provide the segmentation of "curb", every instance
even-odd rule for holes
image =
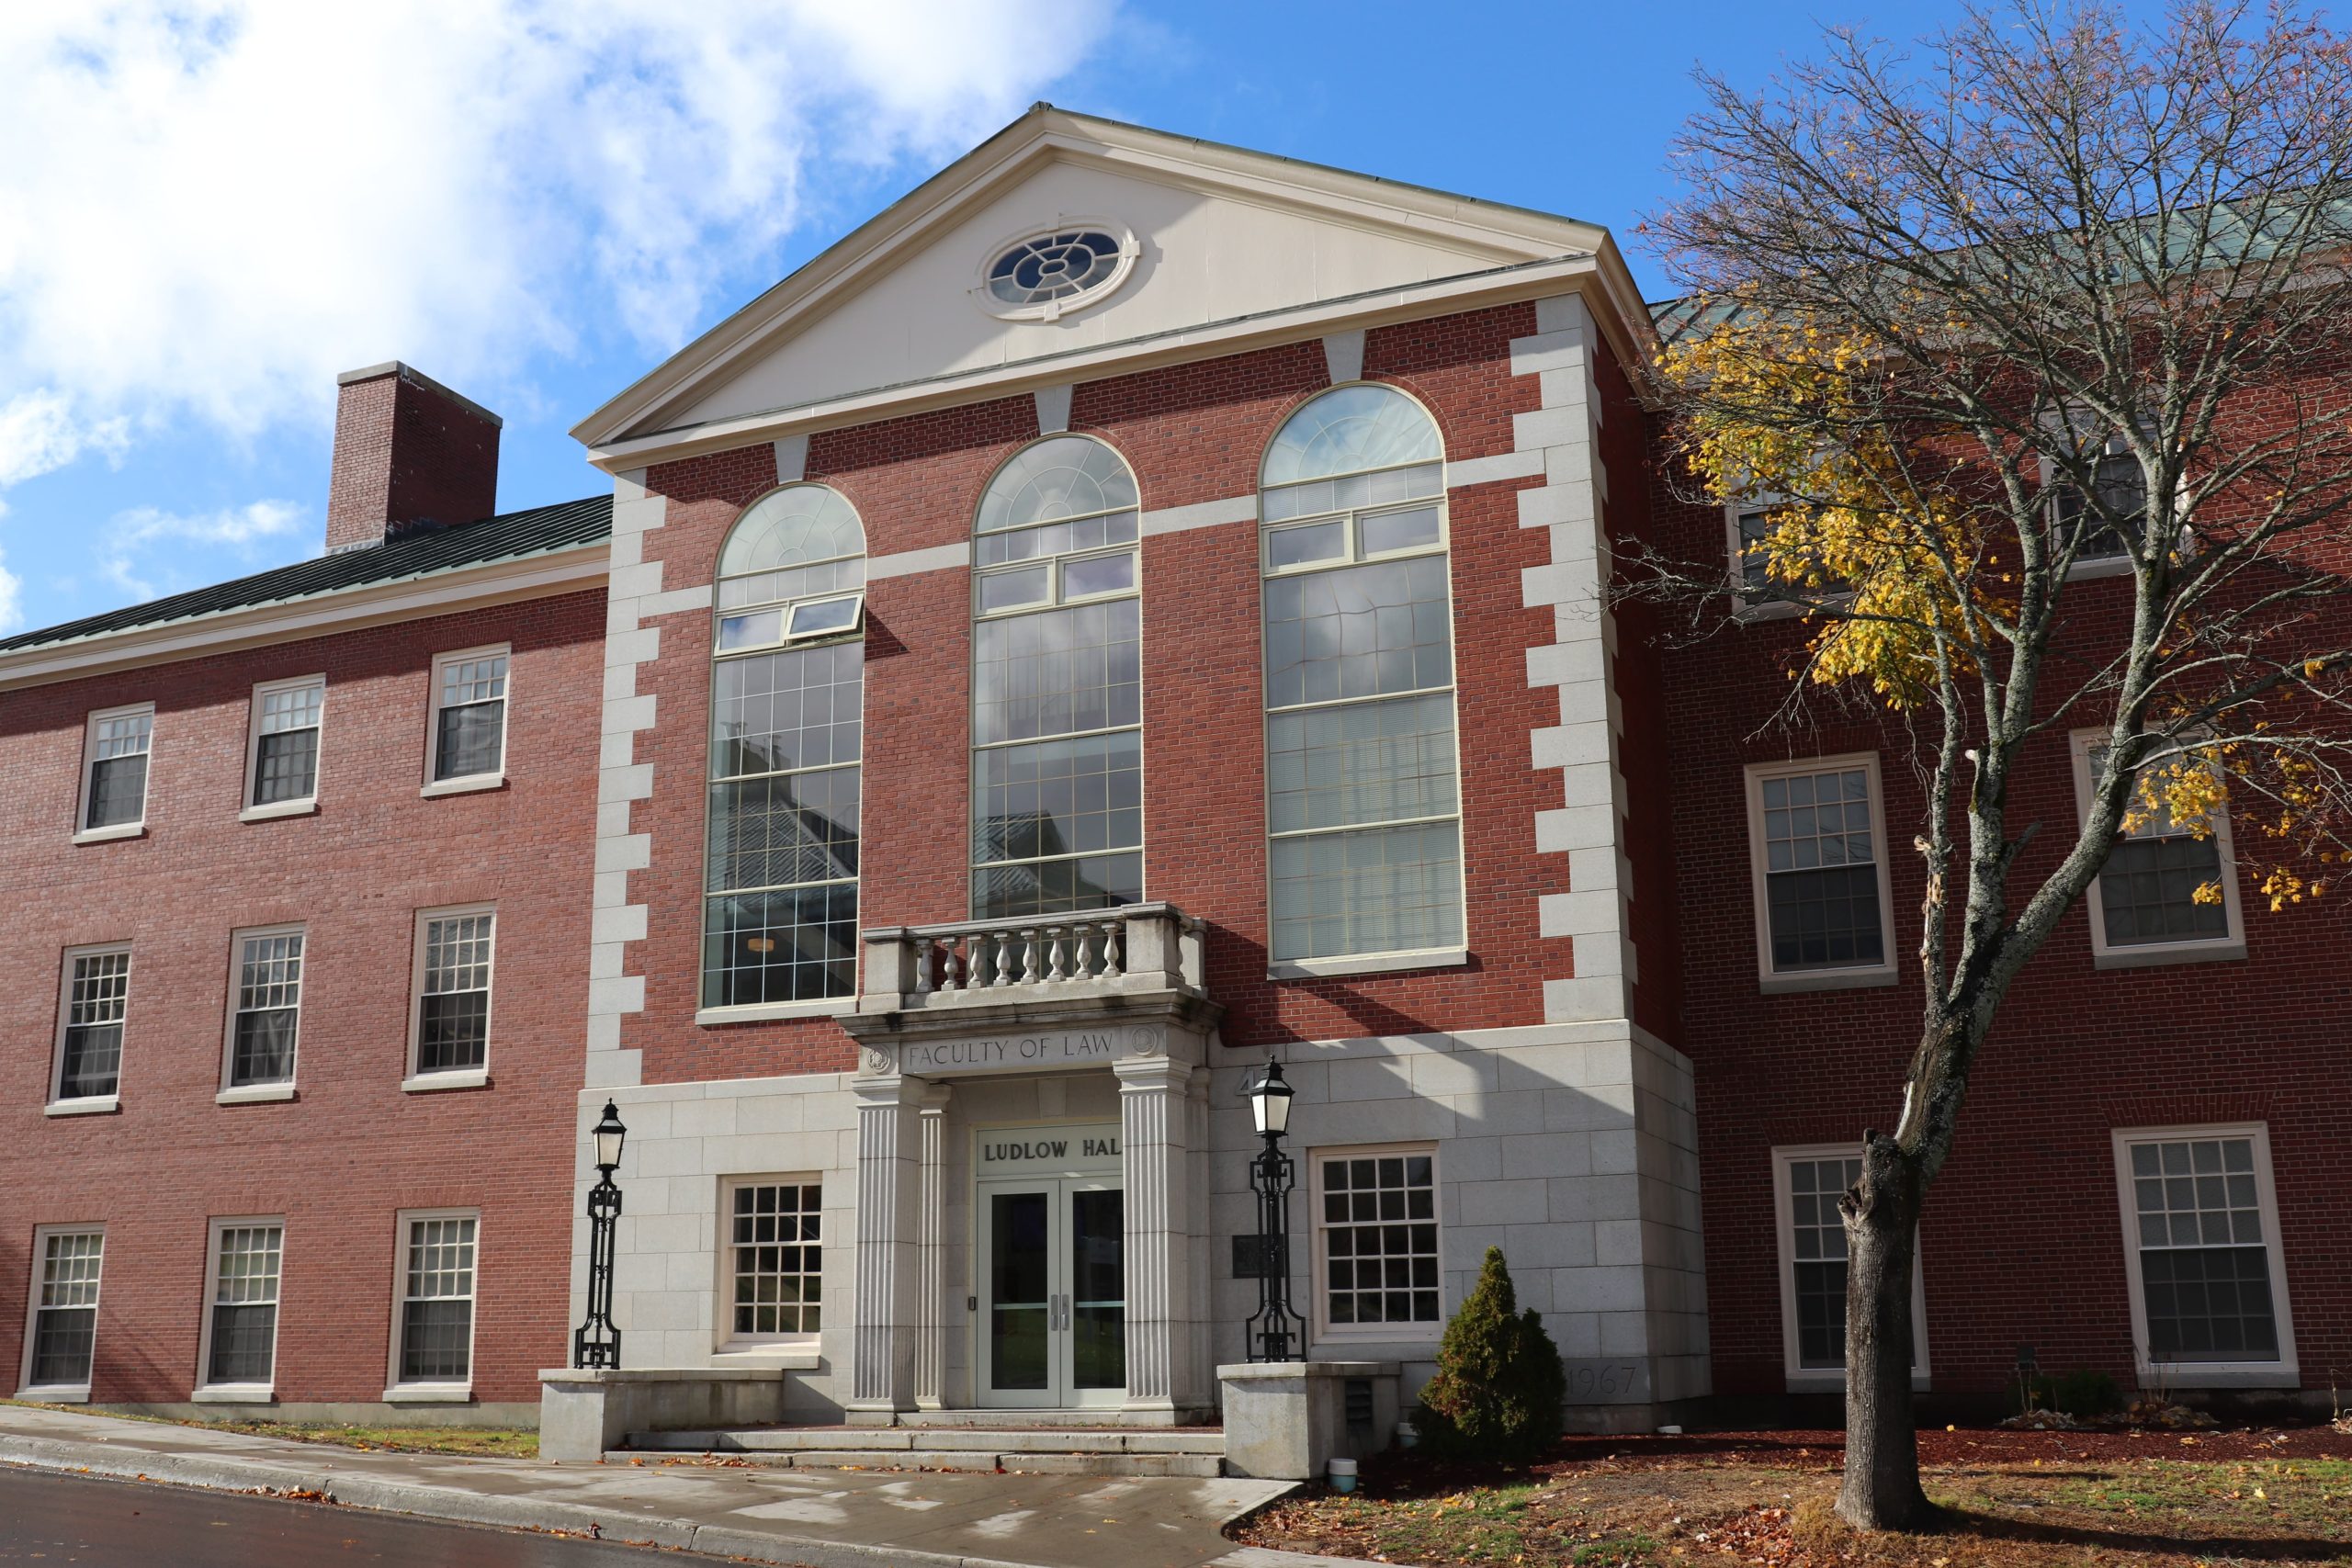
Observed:
[[[107,1445],[0,1435],[0,1464],[61,1474],[80,1474],[230,1491],[313,1495],[330,1503],[459,1523],[587,1536],[593,1527],[603,1542],[712,1553],[796,1568],[1031,1568],[1000,1560],[781,1536],[738,1529],[611,1514],[582,1505],[491,1495],[257,1461],[123,1450]]]

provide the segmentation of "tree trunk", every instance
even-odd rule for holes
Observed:
[[[1927,1527],[1934,1513],[1920,1486],[1911,1387],[1913,1273],[1917,1226],[1925,1186],[1917,1159],[1904,1153],[1891,1137],[1866,1134],[1862,1179],[1840,1202],[1848,1245],[1847,1332],[1847,1438],[1844,1476],[1836,1511],[1844,1520],[1860,1529],[1914,1530]]]

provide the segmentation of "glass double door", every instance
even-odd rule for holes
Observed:
[[[1015,1408],[1065,1408],[1121,1404],[1125,1396],[1124,1195],[1119,1186],[1098,1179],[1065,1179],[983,1185],[977,1191],[981,1249],[978,1393],[981,1405]]]

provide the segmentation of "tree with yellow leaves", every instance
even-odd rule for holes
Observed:
[[[1658,380],[1695,498],[1764,509],[1741,570],[1634,554],[1618,592],[1681,605],[1694,625],[1777,601],[1806,621],[1793,694],[1832,691],[1900,713],[1916,737],[1926,802],[1914,842],[1928,873],[1917,940],[1926,996],[1919,1036],[1884,1130],[1865,1132],[1861,1179],[1840,1202],[1848,1243],[1847,1464],[1838,1511],[1865,1529],[1926,1525],[1910,1402],[1913,1238],[1928,1193],[1952,1146],[1971,1072],[2010,985],[2098,878],[2122,834],[2160,816],[2197,833],[2222,804],[2267,835],[2262,886],[2275,908],[2322,896],[2342,858],[2352,773],[2352,46],[2306,15],[2188,0],[2144,31],[2095,3],[2054,12],[2023,0],[2011,11],[1973,10],[1912,59],[1847,30],[1758,96],[1702,73],[1708,105],[1679,139],[1682,195],[1644,224],[1689,296],[1662,318]],[[2085,726],[2102,730],[2081,824],[2018,820],[2010,797],[2021,767]],[[2059,835],[2064,852],[2038,881],[2018,874],[2019,852],[2036,835]]]

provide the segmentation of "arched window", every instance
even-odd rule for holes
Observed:
[[[1277,434],[1262,464],[1261,499],[1272,959],[1284,962],[1450,950],[1464,942],[1462,856],[1442,446],[1435,423],[1419,403],[1385,386],[1359,383],[1332,389],[1296,410]]]
[[[1028,446],[1002,466],[983,497],[976,523],[974,587],[972,914],[986,919],[1113,907],[1140,900],[1142,819],[1137,487],[1118,454],[1092,437],[1062,434]]]
[[[797,484],[771,492],[744,512],[721,549],[718,579],[702,988],[704,1008],[744,1007],[852,996],[855,987],[857,854],[862,740],[864,532],[854,509],[838,492],[819,484]]]

